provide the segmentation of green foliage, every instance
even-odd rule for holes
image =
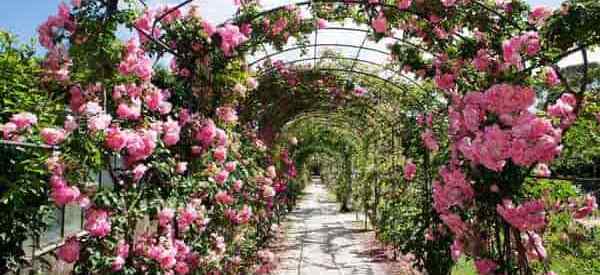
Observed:
[[[538,198],[544,197],[553,201],[559,200],[564,201],[570,198],[577,196],[578,194],[576,187],[572,183],[571,181],[557,180],[553,180],[541,179],[539,180],[530,180],[526,182],[525,187],[525,192],[527,197]]]
[[[47,197],[47,174],[44,165],[46,157],[46,149],[0,144],[0,200],[0,213],[4,214],[0,222],[0,274],[19,268],[25,261],[25,251],[31,251],[31,247],[24,247],[24,242],[42,234],[46,227],[51,212]],[[53,122],[56,118],[53,112],[59,108],[50,96],[40,88],[40,66],[30,45],[17,46],[15,37],[6,32],[0,31],[0,87],[0,121],[7,121],[11,114],[23,111],[34,112],[40,114],[38,123],[45,124]]]

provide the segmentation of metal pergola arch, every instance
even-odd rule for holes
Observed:
[[[402,13],[408,13],[422,17],[423,15],[410,9],[403,10],[394,5],[382,3],[372,3],[362,0],[311,0],[292,4],[298,7],[314,5],[315,4],[336,4],[334,3],[350,5],[350,4],[363,5],[392,9]],[[286,7],[282,5],[268,10],[262,11],[248,18],[242,18],[236,17],[226,20],[218,26],[222,26],[228,23],[235,23],[239,21],[248,22],[272,13],[274,13],[282,10]],[[181,57],[181,55],[170,47],[164,42],[154,37],[150,34],[141,29],[136,26],[133,26],[134,29],[151,41],[164,49],[165,51],[170,53],[177,57]],[[153,21],[152,28],[154,29],[159,22],[160,22],[170,14],[192,3],[195,0],[186,0],[170,8],[159,16]],[[420,46],[405,40],[401,38],[391,37],[393,39],[399,40],[411,46],[429,53],[429,51]],[[342,28],[336,27],[341,29],[367,32],[367,37],[369,31],[367,30],[352,28]],[[146,7],[148,6],[144,0],[137,0],[140,2]],[[315,41],[317,41],[318,35],[318,28],[315,32]],[[329,29],[337,29],[333,27]]]
[[[284,53],[293,51],[301,49],[317,47],[333,47],[348,48],[361,49],[361,47],[356,45],[348,44],[326,43],[317,43],[315,44],[311,44],[307,45],[290,47],[264,56],[257,59],[248,64],[249,67],[255,66],[261,62],[268,60],[276,56]],[[367,47],[362,47],[363,50],[365,50],[382,54],[389,56],[391,53],[379,49]]]
[[[389,77],[387,79],[375,74],[359,70],[343,68],[330,68],[326,67],[324,68],[319,68],[319,70],[324,71],[342,72],[345,73],[358,74],[376,79],[380,80],[404,92],[403,95],[404,97],[410,90],[400,85],[400,84],[393,82]],[[412,82],[409,78],[401,74],[395,75],[404,79],[408,79]],[[425,89],[419,86],[415,86],[421,90],[426,91]],[[421,108],[424,105],[419,101],[417,102]],[[355,61],[361,62],[361,59]],[[382,65],[378,64],[380,68],[380,66]],[[356,59],[351,59],[354,60]],[[259,74],[262,75],[264,74]]]

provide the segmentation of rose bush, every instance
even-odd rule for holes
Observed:
[[[524,182],[535,170],[544,176],[563,148],[563,138],[577,122],[589,96],[587,69],[576,85],[562,74],[556,63],[572,53],[581,53],[587,66],[587,48],[600,44],[597,28],[599,5],[593,1],[569,0],[558,10],[532,9],[520,1],[483,2],[476,0],[406,1],[317,1],[309,7],[312,18],[305,17],[299,6],[289,5],[264,13],[256,1],[235,1],[240,8],[235,18],[218,26],[200,17],[197,7],[142,7],[135,1],[72,1],[71,5],[61,4],[58,11],[39,27],[39,41],[47,50],[41,80],[48,93],[56,96],[66,111],[53,121],[38,121],[36,114],[17,111],[4,121],[2,129],[5,140],[38,141],[61,148],[59,154],[48,157],[49,196],[56,205],[78,204],[85,212],[85,236],[79,240],[70,238],[57,254],[65,262],[75,262],[75,273],[194,273],[209,274],[251,272],[266,273],[272,269],[272,253],[262,250],[256,254],[282,206],[297,194],[285,191],[297,172],[286,148],[273,146],[295,113],[283,113],[258,105],[250,95],[264,83],[269,86],[277,80],[266,78],[255,79],[247,68],[245,57],[267,43],[281,50],[293,36],[300,45],[308,44],[308,34],[332,21],[350,20],[366,27],[376,41],[401,31],[403,37],[389,47],[393,64],[399,66],[422,98],[431,100],[426,104],[401,112],[407,134],[404,147],[406,160],[403,178],[422,187],[416,198],[425,204],[409,221],[424,220],[406,251],[417,252],[418,265],[431,268],[440,263],[437,273],[448,272],[449,260],[469,256],[480,274],[531,272],[530,262],[541,261],[549,274],[543,236],[551,206],[547,201],[522,195]],[[377,105],[376,97],[353,85],[337,85],[337,79],[320,74],[315,86],[328,87],[329,95],[317,94],[321,108],[335,106],[359,109]],[[379,177],[378,170],[364,167],[363,179],[376,184],[372,195],[365,188],[363,206],[373,206],[371,220],[381,221],[379,207],[390,210],[397,206],[381,203],[381,185],[396,179]],[[302,85],[310,74],[298,74],[280,62],[268,65],[291,87]],[[572,218],[581,219],[598,207],[590,196],[569,207]],[[373,131],[364,140],[363,152],[382,152],[383,144],[370,145],[385,131]],[[107,171],[115,188],[100,188],[89,176]],[[115,35],[121,25],[130,28],[135,34],[124,42]],[[168,70],[152,64],[167,54],[170,58]],[[548,88],[558,91],[554,98],[544,98],[541,93]],[[364,163],[379,165],[380,158],[363,158]],[[249,106],[266,112],[244,114]],[[403,170],[398,166],[380,166],[388,170]],[[276,103],[276,99],[267,97],[263,102]]]

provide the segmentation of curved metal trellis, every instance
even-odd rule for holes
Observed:
[[[284,53],[293,51],[306,48],[317,47],[333,47],[348,48],[361,49],[361,47],[359,46],[348,44],[326,43],[320,43],[316,44],[313,44],[300,46],[296,46],[292,47],[266,55],[255,60],[247,65],[251,67],[256,65],[263,61],[268,60],[276,56]],[[367,47],[362,47],[362,49],[370,51],[375,52],[389,56],[391,53],[379,49]]]
[[[313,0],[296,3],[293,4],[298,7],[305,6],[310,6],[316,4],[344,4],[365,5],[373,7],[381,7],[395,10],[399,12],[412,14],[420,16],[423,15],[409,9],[403,10],[394,5],[382,3],[370,3],[366,1],[354,0]],[[133,27],[140,33],[148,39],[161,47],[166,51],[177,57],[181,57],[181,55],[171,48],[165,43],[157,38],[134,25]],[[170,14],[185,6],[191,4],[194,0],[186,0],[163,13],[153,21],[152,28],[154,29],[159,22],[160,22]],[[244,21],[251,21],[266,15],[283,10],[286,6],[280,6],[278,7],[260,12],[249,18],[244,18]],[[422,47],[421,47],[402,38],[392,37],[391,38],[402,41],[406,44],[424,51],[430,52]],[[326,29],[340,29],[358,31],[369,33],[369,30],[338,27],[324,28]],[[236,22],[238,18],[232,18],[218,25],[221,26],[230,22]],[[144,1],[140,0],[144,6],[147,6]],[[315,39],[318,33],[318,29],[315,32]]]
[[[285,65],[290,65],[306,61],[330,59],[333,60],[346,60],[350,61],[363,63],[375,66],[384,70],[390,72],[392,77],[388,78],[384,78],[380,76],[375,74],[357,70],[354,69],[355,66],[349,69],[345,68],[319,68],[319,70],[328,71],[332,71],[352,73],[360,74],[366,76],[378,79],[402,91],[404,97],[409,91],[409,89],[403,86],[402,86],[391,80],[393,76],[396,76],[406,80],[422,91],[428,92],[414,80],[401,73],[398,71],[387,68],[382,64],[371,61],[361,59],[357,58],[352,58],[336,56],[323,56],[319,57],[307,58],[302,59],[298,59],[282,63]],[[264,75],[273,71],[275,68],[271,67],[266,70],[259,70],[257,75]],[[418,101],[417,102],[420,107],[424,106],[422,102]]]

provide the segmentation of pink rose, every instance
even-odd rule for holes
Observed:
[[[177,222],[178,229],[183,232],[186,232],[189,228],[190,225],[194,223],[195,220],[199,218],[199,215],[197,211],[193,206],[189,205],[185,206],[187,207],[179,209],[179,214]]]
[[[67,115],[65,119],[63,127],[66,132],[69,133],[70,133],[77,129],[79,126],[77,122],[73,116],[69,115]]]
[[[411,181],[415,176],[417,171],[417,167],[416,166],[413,162],[409,160],[405,165],[403,169],[404,179],[408,180],[406,181]]]
[[[52,199],[53,197],[54,203],[58,206],[63,206],[65,205],[76,201],[80,195],[80,193],[79,189],[75,186],[68,186],[64,185],[66,186],[58,186],[58,188],[53,188],[51,194]]]
[[[237,166],[237,162],[233,161],[228,161],[230,162],[225,163],[225,168],[228,172],[232,173],[231,172],[235,171]]]
[[[66,134],[64,130],[63,129],[49,128],[43,128],[40,133],[42,140],[45,144],[52,145],[56,145],[61,143],[65,140]]]
[[[116,111],[117,114],[120,119],[129,120],[137,120],[140,118],[141,114],[141,107],[139,104],[139,100],[138,103],[135,103],[131,106],[124,103],[119,104]]]
[[[107,236],[111,231],[111,223],[109,219],[109,215],[106,210],[100,209],[91,208],[86,211],[85,217],[85,221],[84,226],[85,230],[89,232],[91,236],[95,237],[99,237],[101,238]]]
[[[206,33],[209,38],[216,32],[216,28],[211,22],[204,20],[202,23],[202,27],[203,29]]]
[[[176,173],[181,174],[185,173],[186,170],[187,172],[187,167],[188,163],[186,162],[178,162],[176,165]]]
[[[441,0],[443,6],[447,8],[454,6],[456,2],[456,0]]]
[[[165,144],[165,145],[170,146],[174,145],[178,143],[180,139],[180,135],[181,127],[177,121],[172,120],[169,118],[167,122],[163,123],[162,127],[165,134],[164,135],[162,139]]]
[[[216,161],[220,163],[224,162],[227,156],[227,148],[226,148],[223,146],[218,146],[213,152],[213,157]]]
[[[79,260],[80,246],[80,244],[76,237],[77,236],[72,236],[68,238],[67,239],[63,245],[57,249],[57,256],[60,260],[65,262],[68,263],[73,263]]]
[[[226,170],[224,169],[222,170],[214,176],[215,181],[220,184],[222,184],[227,180],[229,176],[229,172]]]
[[[1,126],[1,128],[3,133],[3,138],[6,140],[11,140],[17,136],[13,134],[18,131],[17,127],[18,128],[16,124],[11,122],[9,122]]]
[[[219,118],[226,123],[231,123],[235,122],[239,119],[238,118],[236,110],[231,107],[227,106],[222,106],[224,107],[219,107],[215,110]]]
[[[372,25],[372,26],[376,33],[385,33],[387,30],[387,20],[384,13],[380,11],[376,19],[373,20]]]
[[[406,9],[410,8],[411,4],[412,4],[412,0],[397,0],[397,7],[402,10],[406,10]]]
[[[233,203],[233,197],[232,197],[225,191],[219,191],[215,196],[215,201],[220,204],[225,205],[229,205]]]
[[[542,177],[549,177],[551,174],[551,172],[547,165],[542,163],[539,163],[534,170],[534,172],[537,176]]]
[[[316,22],[316,25],[318,29],[322,29],[327,28],[328,24],[327,20],[326,20],[322,18],[318,18]]]
[[[11,122],[15,124],[18,130],[22,130],[31,126],[37,123],[37,118],[34,114],[27,112],[20,112],[22,113],[15,114],[11,116],[10,121]]]
[[[205,120],[203,125],[200,129],[196,134],[195,136],[196,140],[200,142],[205,146],[210,145],[216,136],[216,127],[213,121],[209,119]]]
[[[233,187],[234,191],[239,192],[240,192],[243,186],[243,182],[239,179],[234,182]]]
[[[421,134],[421,138],[424,144],[427,149],[433,152],[436,152],[439,148],[438,142],[437,141],[434,135],[433,131],[432,131],[429,129],[426,130],[426,131]]]
[[[191,114],[190,114],[188,109],[184,108],[180,110],[179,115],[179,121],[180,125],[184,126],[190,122],[191,120]]]
[[[163,208],[158,214],[159,225],[163,227],[164,227],[168,226],[171,222],[175,215],[175,211],[171,208]]]
[[[138,164],[132,171],[133,175],[133,179],[136,183],[137,182],[143,177],[145,173],[148,169],[148,167],[143,164]]]
[[[494,261],[487,259],[481,259],[475,261],[475,266],[478,272],[478,274],[483,275],[492,275],[496,273],[494,272],[498,267],[498,266]]]
[[[127,144],[129,135],[128,133],[123,131],[118,128],[108,128],[107,133],[105,141],[106,146],[110,149],[116,152],[117,152],[123,149]]]
[[[111,116],[107,114],[100,114],[90,118],[88,121],[88,128],[91,132],[95,132],[104,130],[105,129],[109,126],[112,120]]]
[[[228,137],[226,133],[223,129],[217,128],[216,131],[217,146],[227,146],[228,142]]]
[[[548,7],[544,6],[538,6],[534,8],[533,9],[528,18],[528,22],[533,25],[540,25],[544,23],[546,19],[552,15],[552,9]]]

